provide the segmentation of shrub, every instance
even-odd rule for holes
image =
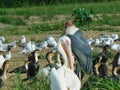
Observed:
[[[91,15],[95,16],[95,12],[94,14],[93,10],[81,8],[76,8],[78,9],[74,9],[72,13],[72,17],[74,17],[74,20],[75,24],[80,25],[80,26],[87,25],[89,28],[89,25],[92,20],[92,19]]]

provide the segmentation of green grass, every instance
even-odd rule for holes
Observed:
[[[85,82],[84,87],[80,90],[119,90],[120,89],[120,85],[118,81],[117,81],[111,77],[105,78],[103,79],[95,76],[91,76],[87,82]]]
[[[20,18],[18,17],[15,17],[7,15],[8,16],[0,16],[0,23],[8,24],[18,26],[27,24]]]
[[[119,7],[120,9],[120,1],[115,1],[117,2],[112,2],[96,3],[86,3],[82,4],[84,3],[80,4],[82,3],[72,4],[64,5],[66,4],[59,5],[55,5],[45,6],[47,5],[43,6],[31,7],[15,8],[12,8],[8,9],[10,8],[4,9],[5,8],[0,9],[0,15],[7,15],[5,14],[14,15],[12,14],[16,15],[14,14],[21,15],[48,15],[63,14],[70,14],[72,10],[79,7],[84,8],[88,8],[93,10],[97,12],[98,13],[118,13],[120,12]]]
[[[84,3],[70,4],[66,5],[64,4],[60,5],[40,6],[17,8],[1,8],[0,11],[0,23],[1,23],[6,26],[0,28],[0,35],[8,35],[15,34],[19,35],[24,34],[37,34],[49,31],[60,31],[64,29],[64,24],[66,20],[70,19],[72,20],[73,18],[71,17],[72,13],[73,10],[79,7],[80,8],[89,8],[89,9],[94,11],[97,14],[101,14],[102,18],[103,19],[94,20],[91,24],[90,22],[89,28],[86,26],[79,26],[84,30],[95,30],[102,31],[106,30],[107,31],[118,32],[119,30],[119,28],[104,27],[103,25],[115,26],[119,26],[120,24],[120,20],[117,18],[120,18],[120,14],[119,16],[120,10],[120,1],[116,1],[116,2],[92,3]],[[37,16],[39,19],[32,20],[32,23],[30,20],[31,16]],[[54,17],[57,15],[65,15],[62,17],[66,19],[63,20],[59,18],[61,17]],[[34,21],[36,21],[39,23],[34,23]],[[100,27],[95,27],[98,26]],[[116,14],[118,15],[115,15]],[[65,17],[66,16],[68,17]],[[29,24],[30,23],[32,24]]]

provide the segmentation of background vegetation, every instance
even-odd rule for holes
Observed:
[[[47,5],[51,5],[55,4],[53,5],[58,4],[62,4],[75,3],[82,3],[80,2],[84,3],[87,2],[85,3],[92,2],[101,2],[105,1],[103,2],[112,1],[116,1],[114,0],[0,0],[0,7],[21,7],[26,6],[24,7],[29,6],[34,6],[38,5],[36,6]]]

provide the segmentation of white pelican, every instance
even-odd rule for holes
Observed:
[[[58,42],[58,47],[57,45],[58,50],[63,57],[64,61],[64,62],[63,66],[59,67],[58,69],[52,68],[50,74],[51,86],[51,90],[80,90],[81,86],[81,82],[77,76],[74,72],[73,69],[74,71],[74,65],[73,67],[74,62],[74,58],[72,54],[71,47],[71,43],[70,39],[66,36],[64,36],[60,38]]]

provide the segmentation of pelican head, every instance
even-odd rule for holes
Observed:
[[[71,45],[71,40],[66,36],[64,36],[60,38],[59,39],[57,48],[60,53],[63,57],[65,61],[64,60],[64,65],[72,69],[73,70],[74,70],[73,65],[74,59],[72,54]]]

